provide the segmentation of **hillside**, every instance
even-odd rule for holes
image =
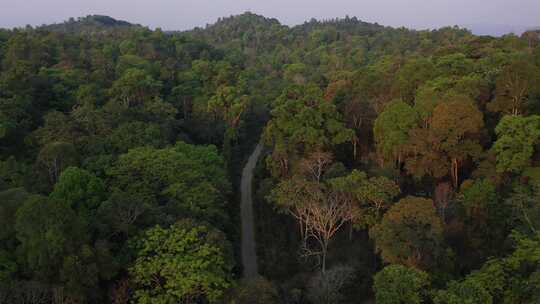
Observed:
[[[41,26],[39,29],[50,31],[68,33],[84,33],[117,29],[124,29],[134,27],[140,27],[140,25],[136,25],[122,20],[118,20],[108,16],[100,15],[89,15],[85,17],[80,17],[76,19],[72,18],[64,22]]]

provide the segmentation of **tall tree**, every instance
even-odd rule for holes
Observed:
[[[344,195],[348,195],[353,202],[351,206],[353,215],[352,221],[356,225],[363,228],[369,228],[379,222],[382,215],[390,206],[394,198],[400,194],[400,188],[396,183],[385,177],[380,176],[368,177],[366,173],[354,169],[351,173],[345,176],[333,178],[329,181],[335,189],[339,189]]]
[[[225,122],[227,126],[223,140],[224,153],[228,156],[226,156],[227,161],[230,161],[231,145],[231,141],[235,139],[237,135],[239,125],[240,125],[242,116],[244,115],[250,103],[250,98],[246,95],[241,95],[235,87],[229,86],[221,86],[217,88],[214,96],[208,101],[208,109]]]
[[[54,278],[58,275],[58,271],[62,265],[64,256],[69,253],[71,249],[81,242],[87,237],[77,222],[77,216],[70,207],[68,203],[55,201],[43,196],[35,195],[28,198],[22,206],[17,210],[15,227],[17,238],[20,243],[20,248],[21,256],[25,264],[30,270],[35,272],[39,278],[49,280]]]
[[[492,149],[496,153],[497,172],[519,172],[529,165],[531,158],[534,153],[536,145],[540,137],[540,116],[534,115],[529,117],[513,116],[506,116],[501,119],[495,130],[497,137]]]
[[[224,161],[215,146],[194,146],[179,141],[175,146],[162,149],[157,149],[149,147],[136,148],[120,156],[118,160],[108,172],[112,179],[111,186],[115,189],[112,193],[123,193],[130,196],[132,200],[152,207],[159,214],[158,210],[167,214],[204,220],[221,227],[226,224],[225,197],[230,191],[230,186],[225,171]],[[132,204],[124,204],[122,198],[113,205],[127,207]],[[156,220],[171,220],[170,216],[157,217]],[[134,211],[142,209],[131,206],[128,210]]]
[[[373,290],[374,290],[377,303],[384,304],[399,304],[404,303],[418,304],[423,303],[426,296],[426,289],[429,285],[429,276],[426,272],[413,268],[406,267],[401,265],[388,265],[374,276]]]
[[[370,230],[370,235],[375,241],[375,245],[376,251],[380,253],[385,262],[405,265],[411,267],[426,269],[435,264],[441,253],[443,242],[443,225],[441,220],[437,214],[432,200],[416,197],[408,197],[401,200],[391,208],[383,217],[382,222]]]
[[[498,77],[496,85],[495,100],[488,105],[488,109],[494,112],[498,112],[515,116],[526,113],[527,109],[527,103],[531,93],[538,83],[540,75],[538,68],[531,62],[532,58],[523,57],[525,58],[517,58],[504,68]]]
[[[157,226],[148,230],[133,243],[133,248],[136,252],[136,259],[129,271],[135,285],[134,296],[136,303],[153,303],[157,304],[174,303],[199,303],[203,302],[214,303],[219,303],[225,292],[231,285],[231,272],[233,265],[230,246],[221,232],[205,225],[199,225],[189,221],[183,221],[175,224],[165,229]]]
[[[307,180],[302,177],[296,176],[292,178],[282,181],[272,193],[275,201],[278,206],[290,214],[299,222],[301,231],[303,238],[303,245],[307,255],[315,255],[321,257],[321,269],[323,273],[326,271],[326,260],[328,251],[328,247],[331,240],[344,224],[352,219],[352,201],[351,196],[333,187],[331,180],[326,183],[315,180]],[[318,245],[318,250],[311,250],[309,247],[309,240],[314,239]]]
[[[409,131],[417,125],[418,116],[415,110],[410,106],[404,102],[400,101],[396,101],[387,106],[383,112],[379,115],[375,121],[374,128],[374,134],[378,153],[382,159],[383,159],[395,162],[399,165],[401,163],[403,154],[404,147],[409,138]]]
[[[451,162],[451,174],[454,186],[457,187],[459,182],[459,170],[461,163],[469,158],[480,156],[482,149],[478,142],[478,137],[484,125],[483,119],[483,115],[470,100],[462,99],[457,95],[456,99],[448,102],[442,103],[434,109],[433,116],[432,128],[439,140],[442,149],[447,155]]]
[[[409,135],[410,140],[406,147],[407,154],[406,169],[415,176],[420,177],[427,175],[439,178],[450,174],[454,187],[458,187],[459,183],[460,167],[464,161],[479,157],[482,151],[479,141],[483,125],[483,115],[467,97],[455,96],[451,100],[439,104],[433,111],[432,121],[429,129],[414,129]]]
[[[291,86],[284,90],[281,96],[275,100],[273,109],[270,113],[272,117],[265,129],[264,137],[266,142],[274,148],[270,161],[271,166],[276,168],[281,175],[288,175],[291,161],[318,150],[328,150],[334,146],[352,140],[355,132],[346,128],[334,105],[324,100],[320,89],[312,84],[304,86]]]

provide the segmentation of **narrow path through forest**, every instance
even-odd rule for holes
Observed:
[[[245,278],[250,278],[254,277],[258,274],[256,250],[255,242],[254,229],[253,203],[252,198],[252,192],[253,172],[262,150],[262,144],[259,143],[249,158],[243,170],[241,178],[241,212],[242,234],[241,242],[242,260]]]

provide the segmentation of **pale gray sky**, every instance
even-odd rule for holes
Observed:
[[[415,28],[438,27],[446,25],[465,24],[496,24],[530,26],[540,26],[540,0],[40,0],[0,0],[0,27],[9,28],[28,24],[38,25],[64,21],[70,17],[78,17],[90,14],[101,14],[152,27],[160,27],[166,30],[184,30],[214,22],[218,17],[227,16],[248,11],[279,19],[282,23],[290,25],[299,24],[313,17],[320,19],[348,16],[356,16],[362,20],[393,26],[403,26]]]

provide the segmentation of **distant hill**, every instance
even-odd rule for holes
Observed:
[[[249,12],[228,17],[220,18],[213,24],[207,24],[205,28],[198,27],[186,32],[191,32],[200,37],[202,37],[217,44],[228,43],[235,40],[251,38],[256,35],[260,35],[273,27],[278,28],[284,27],[277,19],[269,18]]]
[[[243,48],[262,49],[270,50],[280,43],[288,43],[287,41],[295,37],[306,36],[314,32],[324,41],[336,40],[338,36],[338,31],[340,34],[357,35],[371,35],[388,28],[378,24],[364,22],[354,17],[348,17],[336,19],[320,20],[312,19],[301,24],[292,27],[282,24],[276,18],[269,18],[249,12],[244,12],[246,13],[218,19],[215,23],[206,25],[206,28],[196,28],[187,32],[203,40],[215,45],[225,47],[231,47],[235,46]]]
[[[536,27],[517,25],[490,24],[470,24],[466,25],[462,25],[460,26],[471,30],[472,33],[476,35],[486,35],[498,37],[512,33],[519,36],[520,35],[527,31],[536,29],[534,28]]]
[[[88,16],[75,19],[76,18],[72,18],[62,23],[57,23],[48,25],[44,25],[38,28],[41,29],[51,31],[71,33],[78,32],[90,32],[101,31],[111,29],[125,28],[136,27],[140,27],[141,25],[131,23],[126,21],[120,20],[115,19],[111,17],[102,15],[88,15]]]

